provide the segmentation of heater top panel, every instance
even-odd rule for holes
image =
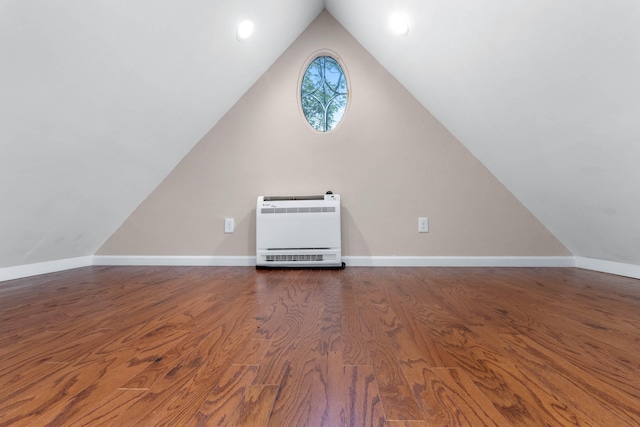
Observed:
[[[257,201],[259,205],[265,202],[270,203],[283,202],[287,203],[292,202],[313,201],[340,202],[340,194],[332,194],[316,195],[290,196],[259,196]]]

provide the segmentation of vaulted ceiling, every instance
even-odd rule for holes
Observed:
[[[460,0],[456,2],[437,0],[294,0],[248,1],[66,0],[3,0],[0,7],[0,267],[93,254],[138,205],[312,21],[325,8],[428,109],[575,255],[640,265],[640,78],[640,4],[632,0],[601,1],[591,0]],[[388,14],[400,10],[410,18],[410,32],[405,38],[388,32]],[[257,26],[252,40],[240,44],[235,37],[236,25],[244,18],[251,18]]]

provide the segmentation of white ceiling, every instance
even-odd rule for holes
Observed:
[[[0,267],[93,254],[134,209],[311,22],[324,7],[527,206],[575,255],[640,264],[640,113],[640,3],[634,0],[599,1],[593,0],[403,0],[273,0],[269,1],[139,0],[1,0],[0,9]],[[396,9],[409,15],[411,28],[407,37],[392,36],[387,30],[387,16]],[[246,16],[256,21],[255,37],[241,44],[235,38],[235,27]]]
[[[147,0],[0,0],[0,201],[0,267],[93,254],[166,175],[314,19],[324,8],[322,0],[279,0],[275,1]],[[255,36],[249,44],[236,41],[236,25],[247,16],[256,22]]]
[[[469,0],[448,1],[327,0],[327,8],[338,21],[425,106],[529,208],[532,213],[577,256],[640,264],[640,2],[633,0],[598,1],[594,0]],[[389,37],[386,18],[395,9],[410,16],[411,28],[406,38]]]

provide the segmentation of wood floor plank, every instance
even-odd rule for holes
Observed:
[[[137,390],[129,389],[127,390],[116,390],[108,396],[108,398],[101,401],[101,406],[94,407],[83,413],[75,421],[71,421],[67,424],[62,424],[71,427],[98,426],[113,426],[122,425],[117,420],[122,412],[126,412],[134,403],[150,392],[147,390]],[[49,420],[43,420],[45,423],[39,425],[47,425],[47,421],[53,426],[61,424],[54,424]]]
[[[186,349],[194,349],[199,347],[202,335],[194,334],[191,340],[182,340],[193,327],[193,323],[200,323],[197,317],[185,324],[185,328],[179,331],[180,335],[176,336],[171,340],[166,340],[164,347],[156,348],[145,343],[144,340],[151,338],[155,339],[156,346],[163,342],[152,335],[145,335],[143,341],[131,344],[131,350],[140,356],[152,349],[152,354],[141,361],[146,362],[147,369],[137,368],[137,372],[131,369],[139,364],[125,363],[121,367],[129,370],[133,375],[123,375],[118,373],[123,369],[111,369],[103,372],[98,388],[94,387],[83,391],[77,395],[69,394],[69,398],[64,401],[65,405],[56,405],[60,410],[57,417],[71,423],[78,415],[78,411],[85,408],[89,408],[97,404],[103,399],[110,400],[108,396],[117,387],[127,389],[145,389],[151,387],[151,383],[140,382],[140,378],[147,380],[154,378],[148,372],[162,373],[169,369],[169,365],[176,353],[184,355]],[[175,367],[168,373],[174,381],[181,366],[178,360],[179,369]],[[144,402],[148,402],[149,396],[156,396],[152,394],[146,394]],[[47,415],[56,413],[53,407]],[[116,354],[123,355],[127,353],[121,351]],[[210,325],[216,323],[210,319]],[[171,350],[163,356],[163,352]],[[219,310],[216,313],[226,313]],[[133,380],[129,379],[133,376]]]
[[[433,372],[446,391],[446,395],[449,401],[448,412],[454,421],[450,425],[491,426],[501,427],[511,425],[491,403],[486,397],[467,376],[461,369],[447,368],[431,368]]]
[[[271,344],[271,340],[257,339],[251,339],[242,347],[240,353],[236,357],[234,363],[240,365],[259,365],[263,359]]]
[[[404,376],[397,357],[403,359],[422,356],[416,352],[412,342],[404,334],[403,326],[399,324],[397,315],[376,283],[364,281],[358,288],[362,298],[361,313],[367,326],[368,347],[382,402],[386,416],[388,420],[423,420],[424,418],[420,408],[416,401]]]
[[[346,391],[344,385],[344,348],[342,316],[342,287],[339,274],[335,273],[328,275],[319,275],[318,285],[323,289],[324,303],[324,308],[320,328],[320,346],[322,353],[326,354],[327,366],[326,380],[327,405],[322,421],[322,425],[337,426],[346,426]]]
[[[403,356],[403,361],[414,361],[423,360],[431,367],[456,367],[457,363],[446,349],[435,341],[431,331],[425,328],[421,320],[427,318],[431,321],[435,321],[439,324],[449,324],[456,325],[460,323],[459,319],[436,304],[426,303],[431,300],[425,297],[429,292],[425,293],[424,284],[416,280],[414,275],[404,273],[398,277],[394,277],[384,289],[385,295],[398,317],[398,321],[402,326],[396,339],[404,343],[403,352],[398,356]]]
[[[514,372],[505,372],[504,370],[508,365],[502,367],[494,361],[500,360],[504,357],[491,345],[476,337],[471,330],[463,326],[441,328],[437,326],[431,326],[441,345],[447,349],[457,361],[458,366],[481,390],[483,394],[502,414],[512,425],[527,426],[537,426],[545,424],[545,419],[538,409],[513,390],[518,383],[514,378]]]
[[[640,383],[633,380],[634,374],[640,370],[638,355],[634,354],[629,354],[600,340],[598,332],[588,335],[584,326],[577,325],[568,320],[564,320],[562,325],[551,324],[552,320],[563,321],[552,316],[543,322],[543,326],[534,331],[522,333],[544,347],[554,346],[556,354],[573,364],[588,372],[600,381],[620,390],[629,395],[635,397],[640,396]]]
[[[341,312],[341,332],[343,344],[343,359],[345,364],[350,365],[370,365],[371,362],[366,338],[364,334],[365,329],[362,323],[362,318],[356,302],[357,296],[351,283],[345,283],[342,288],[342,300],[343,302]]]
[[[180,338],[175,336],[168,340],[162,341],[158,340],[152,349],[153,353],[141,354],[133,349],[129,351],[120,351],[98,360],[93,360],[90,365],[86,364],[80,366],[68,365],[57,371],[39,383],[37,388],[29,388],[34,394],[30,396],[22,392],[16,395],[16,399],[28,399],[28,403],[19,406],[20,416],[12,415],[16,412],[6,412],[10,418],[0,417],[0,421],[11,423],[21,422],[30,423],[34,422],[43,423],[45,418],[57,423],[63,423],[63,420],[69,421],[113,390],[120,384],[143,369],[154,361],[165,349],[175,345],[175,341]],[[9,400],[7,404],[11,404],[16,400]],[[41,415],[46,408],[46,416]]]
[[[213,387],[219,384],[225,372],[229,370],[234,365],[234,361],[238,359],[238,355],[248,343],[247,337],[253,332],[255,322],[252,318],[242,322],[244,326],[233,328],[219,350],[202,361],[196,369],[191,373],[187,382],[183,383],[179,390],[170,393],[169,399],[164,401],[158,408],[153,410],[152,424],[159,426],[167,426],[184,425],[190,420],[195,412],[201,407]],[[157,386],[151,386],[151,391],[157,391]]]
[[[548,349],[540,346],[534,341],[523,335],[509,335],[501,337],[511,351],[517,354],[519,358],[519,362],[546,384],[558,396],[587,415],[590,419],[597,420],[605,425],[640,425],[640,396],[632,396],[614,387],[608,385],[598,380],[589,373],[558,356]]]
[[[319,295],[315,283],[316,279],[309,271],[292,276],[292,280],[287,282],[272,304],[273,308],[268,316],[262,316],[258,318],[263,322],[259,330],[259,334],[272,338],[271,345],[261,364],[256,384],[282,384],[291,371],[291,365],[293,357],[301,354],[309,358],[310,349],[317,350],[320,337],[320,327],[324,307],[312,298]],[[295,365],[300,369],[304,363],[300,359]]]
[[[385,426],[388,427],[432,427],[433,425],[426,422],[427,421],[421,421],[393,420],[391,421],[386,421]]]
[[[286,312],[283,318],[283,325],[274,333],[271,349],[265,357],[256,380],[256,384],[276,384],[280,386],[280,397],[275,401],[269,421],[270,425],[306,425],[313,424],[315,420],[339,419],[343,410],[338,406],[341,402],[340,396],[331,396],[331,390],[335,389],[334,381],[340,380],[329,376],[329,372],[335,370],[336,356],[341,359],[342,351],[335,328],[331,327],[332,323],[339,322],[339,307],[334,305],[339,301],[338,297],[339,289],[328,286],[320,287],[318,272],[310,272],[299,277],[286,294],[278,303]],[[298,335],[299,339],[292,341],[292,334]]]
[[[219,356],[224,352],[225,346],[229,339],[237,339],[244,342],[247,338],[236,335],[238,323],[244,323],[239,318],[229,315],[228,319],[217,327],[214,331],[199,338],[194,338],[178,359],[165,374],[150,385],[149,392],[129,407],[127,411],[121,414],[117,421],[123,425],[137,425],[144,419],[153,419],[161,413],[164,419],[169,420],[175,418],[187,417],[195,413],[202,404],[208,393],[215,385],[219,376],[231,365],[231,356]],[[208,368],[215,366],[214,372],[208,372]],[[203,381],[205,386],[200,387]],[[190,410],[190,414],[184,413]],[[190,392],[194,394],[189,397]]]
[[[26,370],[42,361],[42,353],[46,354],[46,361],[75,362],[81,355],[86,357],[87,352],[95,351],[95,347],[105,347],[105,342],[114,345],[124,345],[140,336],[148,334],[159,321],[164,331],[180,323],[177,317],[184,318],[184,314],[180,310],[182,306],[193,305],[193,302],[176,300],[167,305],[160,305],[154,300],[146,300],[129,305],[126,315],[118,311],[112,312],[107,303],[104,307],[94,309],[78,316],[86,321],[74,323],[72,327],[61,325],[48,325],[48,327],[60,330],[62,335],[52,335],[47,341],[24,339],[24,348],[18,348],[11,354],[5,354],[3,358],[7,369],[15,371],[22,371]],[[116,326],[107,324],[106,329],[100,319],[109,316],[102,314],[92,314],[97,311],[99,313],[109,313],[112,318],[118,319]],[[169,316],[176,321],[167,322],[163,316]],[[142,316],[136,316],[136,310],[143,312]],[[33,346],[32,342],[38,342],[37,347]]]
[[[158,357],[164,349],[180,339],[182,334],[178,332],[176,327],[158,324],[152,322],[139,332],[135,340],[131,334],[120,340],[122,345],[114,345],[115,340],[103,340],[101,345],[95,345],[77,360],[60,366],[57,370],[46,377],[35,378],[39,388],[49,389],[49,394],[38,393],[33,399],[29,399],[29,404],[22,407],[21,411],[25,414],[30,411],[36,411],[31,415],[36,416],[40,411],[41,405],[45,405],[50,409],[71,399],[77,393],[83,392],[95,382],[96,376],[101,378],[101,386],[109,387],[110,382],[119,381],[142,369],[141,365],[149,364]],[[15,391],[0,398],[0,409],[5,405],[11,405],[16,399],[25,400],[23,390],[31,388],[31,383],[15,381],[11,385]],[[33,374],[26,368],[24,378],[33,380]],[[87,370],[82,368],[90,364],[93,369]],[[59,401],[51,401],[50,396],[55,396]]]
[[[588,417],[563,400],[528,371],[519,361],[498,355],[494,360],[486,360],[486,366],[506,380],[514,394],[524,401],[528,407],[542,415],[548,425],[557,426],[588,426],[597,427],[599,423]],[[493,331],[481,326],[475,326],[471,328],[482,339],[493,344],[497,348],[505,346],[503,338],[511,336],[502,334],[496,335]]]
[[[225,372],[218,383],[209,394],[204,402],[200,407],[192,418],[183,425],[188,426],[216,426],[221,427],[230,425],[232,419],[243,397],[245,390],[254,381],[258,367],[255,365],[238,365],[234,364]]]
[[[258,277],[256,289],[259,299],[254,317],[261,322],[260,328],[258,328],[252,338],[259,339],[271,339],[285,327],[285,317],[288,313],[288,308],[284,302],[290,297],[289,288],[295,286],[299,279],[303,276],[304,272],[300,271],[292,271],[288,276],[280,274],[282,272],[274,271],[261,272]]]
[[[347,391],[347,426],[361,426],[365,427],[384,426],[386,420],[382,406],[374,373],[373,367],[369,365],[362,365],[358,366],[350,365],[344,366],[345,387]]]
[[[421,407],[425,419],[425,423],[432,426],[456,426],[457,419],[454,415],[456,409],[451,407],[452,398],[447,395],[447,391],[437,377],[432,371],[432,366],[421,360],[401,363],[402,368],[413,393]]]
[[[247,387],[240,403],[229,424],[230,426],[239,427],[261,427],[266,426],[270,419],[271,411],[279,391],[279,386],[275,385],[253,385]]]

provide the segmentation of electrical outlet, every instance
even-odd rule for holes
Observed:
[[[421,233],[428,233],[428,218],[426,217],[419,217],[418,220],[418,232]]]
[[[227,233],[233,233],[234,231],[234,218],[225,218],[224,221],[224,232]]]

